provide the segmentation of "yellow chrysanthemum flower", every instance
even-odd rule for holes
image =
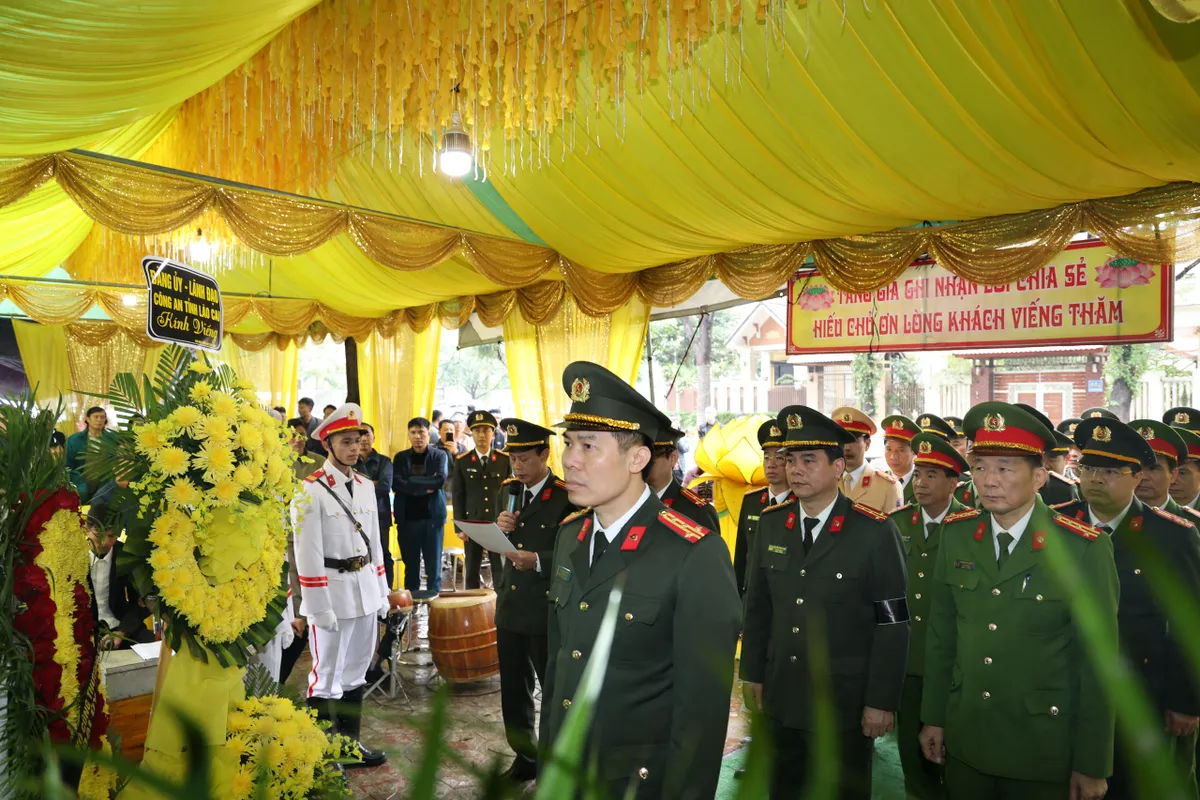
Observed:
[[[182,587],[177,584],[164,583],[160,581],[156,580],[160,587],[162,596],[165,602],[175,607],[187,594]]]
[[[156,548],[149,557],[149,563],[152,569],[159,573],[166,570],[171,565],[171,558],[167,551],[161,548]]]
[[[211,385],[204,381],[200,381],[193,386],[189,392],[189,398],[194,402],[206,402],[213,392]]]
[[[238,404],[236,400],[228,394],[223,392],[213,392],[209,399],[211,413],[231,420],[236,418],[238,414]]]
[[[199,409],[193,406],[180,406],[173,411],[167,419],[180,428],[189,429],[201,419],[202,413]]]
[[[193,434],[196,439],[207,439],[220,442],[228,442],[231,436],[231,428],[229,422],[223,418],[215,416],[206,416],[195,426]]]
[[[231,733],[242,733],[250,730],[252,722],[249,715],[239,710],[236,710],[229,713],[227,717],[227,731]]]
[[[217,481],[212,490],[214,501],[219,505],[230,505],[237,501],[242,487],[235,481],[231,479]]]
[[[176,506],[185,507],[193,507],[199,504],[201,500],[201,494],[198,488],[189,480],[185,478],[177,478],[165,492],[165,497],[168,502]]]
[[[238,434],[238,441],[240,446],[247,451],[254,451],[264,446],[264,437],[261,429],[254,425],[250,424],[242,424],[239,429]]]
[[[254,480],[254,474],[248,465],[239,465],[234,471],[233,478],[240,486],[247,488],[256,486],[258,482]]]
[[[151,423],[142,425],[135,429],[135,444],[137,451],[151,456],[169,443],[168,439],[163,430],[156,424]]]
[[[231,448],[223,444],[218,440],[210,440],[203,445],[198,453],[192,457],[192,462],[195,467],[204,471],[206,479],[210,480],[223,478],[229,475],[237,464]]]
[[[190,461],[188,453],[181,448],[174,446],[168,446],[159,451],[153,462],[154,467],[163,474],[172,476],[184,474],[188,469]]]

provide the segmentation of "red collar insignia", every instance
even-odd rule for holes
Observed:
[[[837,516],[832,518],[829,529],[831,533],[839,532],[842,528],[844,523],[844,516]]]
[[[986,526],[986,524],[984,521],[980,521],[977,526],[976,531],[974,537],[976,541],[982,541]]]
[[[760,499],[760,503],[764,504],[764,505],[768,503],[769,495],[768,491],[763,491]]]
[[[914,525],[918,524],[920,519],[920,508],[918,507],[913,513],[911,521]]]
[[[1143,523],[1143,518],[1140,516],[1130,519],[1130,530],[1134,532],[1141,531]]]
[[[1045,543],[1045,531],[1039,530],[1034,532],[1034,538],[1032,548],[1035,551],[1044,549]]]
[[[870,484],[871,476],[865,474],[862,478],[860,485],[864,488],[867,488]]]
[[[789,512],[786,522],[786,528],[789,530],[793,529],[796,518],[795,512]]]
[[[1084,518],[1084,511],[1082,510],[1078,510],[1075,516],[1075,519],[1082,521]]]
[[[583,523],[579,534],[576,540],[580,542],[584,541],[590,529],[592,520],[589,516]]]
[[[643,538],[646,528],[645,526],[638,526],[630,528],[620,547],[621,551],[629,551],[636,550]]]
[[[331,488],[335,488],[337,484],[335,479],[332,474],[333,473],[329,473],[325,475],[328,486]]]
[[[663,500],[664,504],[669,508],[673,507],[674,498],[667,498]]]
[[[547,486],[543,491],[540,498],[542,501],[546,501],[550,499],[551,495],[551,488]]]

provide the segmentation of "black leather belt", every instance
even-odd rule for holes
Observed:
[[[324,558],[324,566],[331,569],[336,569],[340,572],[356,572],[361,570],[369,563],[366,556],[356,556],[351,558],[341,559],[330,558],[328,557]]]

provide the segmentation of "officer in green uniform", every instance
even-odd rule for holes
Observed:
[[[734,569],[739,591],[744,594],[750,544],[757,530],[761,513],[765,508],[785,502],[791,496],[785,472],[786,458],[778,452],[783,440],[783,431],[776,420],[772,419],[763,423],[758,429],[757,436],[763,455],[763,468],[768,487],[750,489],[743,498],[734,550]]]
[[[910,443],[919,430],[917,424],[908,417],[901,415],[891,415],[884,418],[881,422],[885,444],[885,460],[901,491],[901,505],[915,503],[912,484],[913,470],[913,454]]]
[[[678,442],[685,434],[681,431],[672,428],[668,418],[660,414],[659,427],[654,456],[647,482],[651,489],[667,507],[677,511],[707,529],[720,533],[718,514],[712,504],[693,491],[675,481],[673,474],[679,463]]]
[[[1066,478],[1077,483],[1078,477],[1075,471],[1080,455],[1079,451],[1074,445],[1074,432],[1082,419],[1077,417],[1069,417],[1059,422],[1055,429],[1059,433],[1064,434],[1070,441],[1066,463],[1062,473]]]
[[[457,455],[451,481],[454,520],[494,522],[504,508],[501,495],[504,490],[503,483],[510,475],[509,455],[492,448],[497,420],[488,411],[475,411],[469,415],[468,422],[475,447],[467,452]],[[467,589],[479,589],[481,584],[482,547],[468,538],[465,542],[465,584]],[[500,572],[500,554],[488,552],[494,583]]]
[[[734,655],[741,624],[741,610],[730,554],[721,537],[661,503],[642,477],[652,461],[659,412],[634,389],[601,366],[575,361],[564,370],[563,384],[573,404],[564,420],[564,476],[571,502],[585,509],[565,519],[555,543],[549,613],[549,664],[543,698],[540,743],[545,754],[564,725],[609,602],[619,596],[618,623],[583,757],[585,766],[595,762],[603,793],[610,797],[648,799],[711,798],[716,792],[730,708]]]
[[[1141,425],[1144,432],[1114,419],[1086,419],[1077,427],[1075,442],[1083,454],[1079,467],[1084,500],[1059,508],[1059,512],[1097,527],[1111,537],[1120,584],[1119,633],[1123,651],[1136,670],[1143,687],[1164,718],[1166,734],[1183,740],[1170,742],[1173,750],[1195,756],[1195,733],[1200,719],[1200,698],[1195,694],[1191,671],[1163,611],[1159,607],[1149,579],[1143,576],[1144,548],[1151,548],[1175,568],[1194,602],[1200,600],[1200,534],[1188,520],[1144,504],[1135,494],[1144,469],[1156,465],[1156,448],[1177,458],[1177,448],[1166,439],[1158,439],[1157,423]],[[1136,771],[1141,762],[1137,754],[1142,743],[1117,748],[1108,797],[1116,800],[1135,799]],[[1184,770],[1189,772],[1190,759],[1185,759]]]
[[[1188,460],[1179,464],[1179,476],[1172,485],[1170,494],[1179,505],[1200,510],[1200,411],[1186,407],[1178,407],[1168,410],[1163,417],[1163,421],[1176,429],[1184,440],[1188,450]]]
[[[544,686],[546,680],[548,599],[554,543],[561,521],[576,509],[569,502],[566,486],[548,469],[549,438],[554,432],[521,419],[507,418],[499,423],[507,436],[506,444],[514,477],[504,481],[506,506],[515,510],[501,512],[496,525],[509,536],[514,550],[504,553],[503,572],[494,583],[497,594],[495,620],[501,687],[501,705],[507,740],[517,756],[505,775],[515,783],[534,779],[537,771],[537,752],[534,731],[534,678]]]
[[[1057,431],[1051,420],[1044,413],[1032,406],[1016,402],[1015,406],[1029,413],[1051,431],[1054,441],[1044,455],[1044,462],[1047,473],[1047,481],[1039,491],[1042,500],[1052,508],[1062,504],[1080,500],[1078,489],[1074,481],[1065,477],[1062,471],[1065,467],[1066,460],[1073,442],[1067,435]]]
[[[1081,414],[1081,420],[1096,419],[1107,419],[1119,421],[1119,417],[1113,412],[1107,408],[1101,407],[1091,407],[1084,410]]]
[[[963,422],[962,418],[955,416],[947,416],[943,418],[951,428],[953,432],[949,439],[950,444],[955,448],[964,459],[967,457],[968,443],[963,426]],[[969,476],[969,471],[963,474]]]
[[[1156,463],[1142,468],[1142,478],[1135,490],[1135,496],[1147,506],[1158,508],[1188,520],[1194,524],[1200,523],[1200,511],[1179,505],[1170,495],[1170,486],[1177,480],[1179,465],[1188,459],[1188,449],[1180,430],[1158,421],[1147,419],[1130,420],[1129,425],[1146,439],[1156,456]]]
[[[1052,512],[1037,495],[1046,478],[1043,451],[1054,442],[1051,430],[1028,412],[1007,403],[988,402],[973,407],[964,420],[966,432],[973,442],[973,476],[984,507],[951,514],[945,519],[934,578],[926,654],[921,741],[925,757],[946,765],[945,783],[950,800],[1042,800],[1100,800],[1112,767],[1115,712],[1090,665],[1094,659],[1117,659],[1117,652],[1095,654],[1083,645],[1070,602],[1076,593],[1057,579],[1046,562],[1047,551],[1056,551],[1072,564],[1074,581],[1082,580],[1099,606],[1099,623],[1108,627],[1106,640],[1116,642],[1118,582],[1111,540],[1090,525]]]
[[[959,483],[959,475],[968,468],[966,461],[945,437],[924,432],[914,437],[914,492],[918,504],[904,507],[890,515],[901,535],[907,556],[908,587],[907,595],[912,624],[907,671],[897,723],[897,740],[908,796],[917,800],[937,800],[945,797],[940,766],[923,757],[919,740],[921,725],[920,717],[925,659],[926,628],[928,624],[933,573],[945,517],[968,508],[955,500],[953,494]]]
[[[838,735],[839,776],[838,799],[870,799],[874,740],[892,730],[902,691],[909,639],[909,619],[903,546],[894,524],[880,511],[849,501],[837,488],[845,464],[843,447],[855,435],[810,407],[790,406],[779,413],[793,499],[764,511],[753,544],[746,596],[741,673],[773,729],[776,750],[770,797],[794,799],[806,784],[817,749],[816,676],[827,670],[833,689],[825,697],[833,704]],[[814,647],[828,656],[828,664],[814,663]]]

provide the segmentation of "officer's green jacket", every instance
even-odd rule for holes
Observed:
[[[960,481],[954,492],[954,499],[967,508],[977,507],[979,504],[973,481],[969,480]]]
[[[1148,507],[1136,498],[1112,535],[1115,562],[1120,582],[1119,633],[1122,649],[1136,670],[1146,691],[1159,710],[1171,710],[1189,716],[1200,716],[1200,701],[1194,688],[1193,673],[1177,639],[1171,635],[1170,626],[1154,592],[1154,570],[1147,565],[1143,548],[1149,548],[1173,568],[1187,589],[1191,602],[1200,602],[1200,534],[1190,521],[1173,513]],[[1084,522],[1090,519],[1086,504],[1079,502],[1056,509],[1061,513]]]
[[[910,472],[909,480],[904,485],[901,501],[901,506],[916,503],[915,492],[913,484],[914,475]],[[913,469],[915,472],[915,464]]]
[[[1093,592],[1108,641],[1116,642],[1119,587],[1111,540],[1096,529],[1050,510],[1038,497],[1029,523],[1002,570],[998,569],[990,513],[976,508],[946,518],[939,547],[927,639],[922,721],[944,728],[947,753],[981,772],[1006,779],[1067,783],[1072,772],[1105,779],[1112,772],[1115,711],[1089,665],[1094,658],[1116,658],[1116,652],[1092,655],[1083,644],[1069,601],[1074,593],[1050,572],[1048,554],[1060,555],[1067,568]]]
[[[1167,502],[1161,507],[1167,512],[1183,518],[1200,528],[1200,512],[1189,506],[1183,506],[1179,504],[1172,498],[1168,495]]]
[[[560,530],[555,546],[550,601],[548,663],[539,744],[545,753],[561,729],[589,658],[616,581],[623,581],[617,627],[584,758],[596,757],[603,786],[610,797],[663,798],[713,798],[717,786],[728,721],[735,651],[741,624],[741,610],[729,550],[720,536],[667,508],[652,492],[620,531],[608,531],[609,544],[602,558],[589,566],[596,523],[589,509],[567,518]]]
[[[764,511],[753,543],[745,604],[745,617],[740,671],[743,681],[763,684],[763,702],[766,713],[778,724],[800,730],[814,730],[813,666],[810,662],[808,641],[811,631],[820,631],[826,639],[837,724],[841,731],[860,727],[864,706],[891,712],[899,708],[909,643],[909,618],[906,606],[904,547],[894,524],[876,510],[852,503],[841,493],[807,556],[802,549],[804,511],[796,499]]]
[[[551,473],[542,488],[529,505],[519,514],[515,530],[508,535],[514,550],[535,552],[540,559],[542,569],[517,570],[510,560],[505,559],[502,575],[494,584],[497,594],[495,624],[499,628],[527,635],[545,635],[547,628],[548,596],[553,572],[553,551],[560,522],[576,509],[569,501],[565,484]],[[506,488],[517,478],[511,478],[505,481]]]
[[[1046,506],[1055,507],[1065,503],[1074,502],[1081,499],[1077,483],[1055,472],[1047,470],[1048,478],[1039,493]]]
[[[702,526],[712,531],[719,533],[720,529],[718,515],[712,504],[693,491],[672,480],[663,493],[661,500],[664,505],[680,513]]]
[[[762,511],[771,505],[771,496],[769,487],[751,489],[744,495],[740,512],[734,550],[734,571],[739,591],[744,593],[746,586],[746,575],[749,561],[750,545],[756,532]]]
[[[905,548],[908,581],[907,588],[908,608],[911,616],[909,649],[907,675],[923,676],[925,669],[925,648],[935,564],[944,526],[944,520],[926,537],[925,525],[921,507],[916,505],[902,507],[889,516],[898,529]],[[962,511],[967,507],[952,498],[946,516]]]
[[[493,449],[487,458],[481,458],[473,447],[471,450],[456,457],[451,481],[453,514],[454,519],[465,521],[494,521],[505,508],[503,495],[505,491],[503,483],[512,474],[508,454]]]

